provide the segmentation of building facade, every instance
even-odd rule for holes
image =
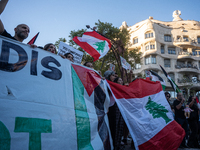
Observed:
[[[136,68],[134,69],[134,73],[135,77],[142,74],[145,74],[145,71],[152,70],[156,72],[164,79],[167,84],[166,91],[171,91],[171,95],[174,97],[176,96],[171,87],[169,82],[168,82],[159,65],[163,66],[163,67],[183,92],[186,97],[191,94],[196,94],[200,89],[200,22],[192,20],[183,20],[180,18],[181,12],[177,10],[173,12],[173,21],[169,22],[165,22],[153,19],[153,17],[149,17],[149,19],[144,20],[132,26],[128,27],[124,21],[121,27],[127,27],[130,31],[131,38],[129,50],[135,49],[139,49],[142,53],[142,58],[140,64],[136,64]]]

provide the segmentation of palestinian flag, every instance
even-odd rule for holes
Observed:
[[[160,83],[147,80],[143,79],[137,79],[128,85],[130,86],[124,86],[108,81],[108,85],[118,106],[125,121],[132,137],[134,141],[135,146],[137,150],[177,150],[181,143],[185,135],[185,132],[181,126],[173,119],[173,115],[170,107],[166,99]]]
[[[113,146],[111,145],[112,141],[110,132],[109,127],[107,115],[109,104],[109,96],[108,96],[106,84],[102,81],[100,76],[92,70],[86,68],[78,65],[72,64],[71,70],[72,74],[73,89],[74,97],[74,105],[76,122],[77,134],[77,141],[78,149],[94,149],[111,150]]]
[[[150,72],[146,73],[150,76],[151,76],[151,80],[154,81],[159,81],[161,83],[163,90],[164,91],[166,87],[166,82],[155,72],[151,70],[148,71]]]
[[[105,56],[111,47],[111,43],[110,40],[102,36],[96,32],[94,31],[90,32],[85,32],[82,37],[77,37],[76,35],[73,39],[74,42],[76,43],[88,53],[94,58],[94,62],[95,61]]]
[[[160,66],[163,72],[168,79],[168,80],[170,83],[172,87],[176,93],[180,93],[181,92],[177,85],[175,83],[167,73],[161,65]]]
[[[39,34],[39,31],[27,44],[32,45],[30,44],[34,44]]]

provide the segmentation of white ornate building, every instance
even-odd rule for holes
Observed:
[[[166,91],[173,91],[169,83],[161,70],[159,65],[163,66],[166,71],[179,87],[186,96],[191,92],[195,93],[200,91],[200,22],[192,20],[182,20],[180,17],[181,11],[177,10],[173,12],[173,21],[167,22],[156,20],[151,17],[132,26],[128,27],[125,21],[122,24],[122,26],[126,27],[130,30],[131,38],[131,44],[129,48],[130,50],[138,48],[143,53],[142,57],[141,64],[137,64],[134,73],[136,77],[140,74],[145,74],[145,70],[152,70],[156,72],[166,81],[167,85]],[[174,91],[170,94],[175,97]]]

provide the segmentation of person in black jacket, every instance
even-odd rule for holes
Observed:
[[[198,123],[199,117],[198,113],[199,115],[199,110],[195,100],[195,97],[191,96],[190,96],[188,100],[188,104],[191,109],[194,110],[194,111],[190,113],[190,117],[188,119],[189,126],[191,131],[188,142],[188,146],[192,148],[200,148],[199,144],[198,143]]]

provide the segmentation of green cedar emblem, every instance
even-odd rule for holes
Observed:
[[[106,42],[107,41],[103,41],[101,42],[97,42],[94,44],[92,45],[95,45],[99,48],[95,49],[100,53],[100,52],[103,53]]]
[[[171,121],[166,114],[168,111],[169,110],[165,109],[165,107],[160,104],[155,103],[157,102],[152,101],[150,97],[149,96],[148,101],[145,107],[148,111],[149,111],[150,115],[151,113],[154,119],[157,118],[163,118],[165,120],[166,124]]]

